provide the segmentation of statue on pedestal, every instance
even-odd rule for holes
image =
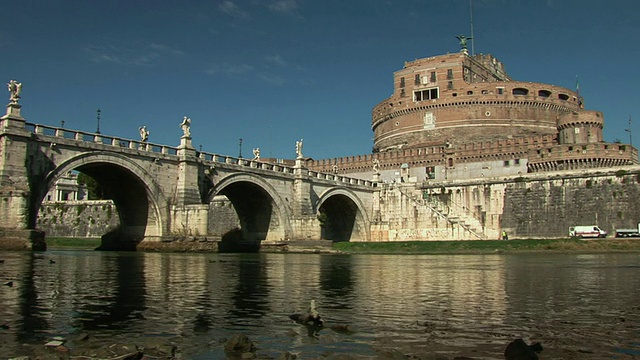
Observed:
[[[253,153],[254,157],[253,160],[256,161],[260,160],[260,150],[259,148],[255,148],[253,149]]]
[[[141,126],[139,129],[140,136],[141,138],[141,142],[147,142],[150,133],[147,129],[146,126]]]
[[[463,52],[467,52],[467,41],[472,39],[472,37],[468,37],[462,34],[455,37],[460,41],[461,51]]]
[[[187,138],[190,137],[191,137],[190,130],[191,119],[186,116],[184,116],[180,126],[183,132],[183,137]]]
[[[302,151],[303,145],[303,139],[298,140],[300,141],[296,141],[296,159],[302,159],[303,157]]]
[[[7,82],[8,90],[10,93],[10,102],[14,104],[17,104],[19,99],[20,99],[20,94],[22,86],[22,83],[19,83],[15,80],[10,80],[8,84]]]

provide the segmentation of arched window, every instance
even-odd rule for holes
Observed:
[[[558,98],[561,100],[565,100],[565,101],[569,99],[569,96],[565,94],[561,94],[563,93],[559,94],[558,93]]]
[[[529,91],[528,89],[524,88],[515,88],[512,90],[512,94],[518,96],[528,95]]]
[[[547,90],[539,90],[538,92],[538,96],[547,98],[548,97],[551,95],[551,92]]]

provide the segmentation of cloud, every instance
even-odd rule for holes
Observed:
[[[288,65],[286,63],[280,55],[272,55],[270,56],[265,56],[265,61],[273,65],[280,66],[284,66]]]
[[[215,65],[208,68],[205,72],[206,74],[211,75],[223,74],[224,75],[238,75],[247,73],[253,70],[255,68],[251,65],[247,64],[224,64],[220,65]]]
[[[286,14],[296,14],[299,7],[297,0],[277,0],[267,5],[270,10],[277,13]]]
[[[273,85],[280,86],[287,82],[286,81],[285,79],[277,75],[265,73],[261,74],[259,74],[258,77],[265,82]]]
[[[179,57],[185,55],[182,50],[161,44],[151,43],[141,47],[136,46],[98,45],[93,44],[85,47],[84,51],[92,62],[99,63],[108,63],[131,66],[153,66],[167,56]]]
[[[250,18],[250,15],[246,12],[239,8],[236,4],[228,0],[224,0],[218,7],[222,12],[234,18],[241,20]]]

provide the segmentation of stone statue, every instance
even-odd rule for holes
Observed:
[[[183,137],[187,138],[190,137],[191,137],[190,130],[191,119],[186,116],[184,116],[180,126],[183,132]]]
[[[142,143],[143,142],[147,142],[150,133],[147,129],[146,126],[141,126],[139,129],[139,131]]]
[[[463,50],[463,51],[467,49],[467,40],[471,40],[473,38],[471,37],[466,37],[466,36],[461,34],[455,37],[460,41],[461,50]]]
[[[253,151],[254,158],[252,159],[255,161],[260,160],[260,149],[258,148],[254,148]]]
[[[7,83],[8,89],[10,93],[10,99],[11,103],[17,104],[19,99],[20,99],[20,94],[22,86],[22,83],[19,83],[15,80],[10,80],[10,81],[11,82]]]
[[[300,141],[296,141],[296,159],[300,159],[303,158],[302,150],[303,146],[303,139],[298,140]]]
[[[373,161],[373,170],[374,174],[379,174],[379,168],[380,162],[378,158],[374,158]]]

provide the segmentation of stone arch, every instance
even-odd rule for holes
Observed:
[[[291,216],[288,205],[279,192],[265,179],[257,175],[245,173],[235,173],[222,178],[215,183],[207,201],[210,202],[216,195],[225,195],[233,205],[241,224],[243,240],[250,243],[259,243],[263,241],[271,242],[291,239],[293,233],[290,221]]]
[[[68,172],[74,170],[84,172],[93,177],[99,182],[107,182],[108,186],[115,187],[111,190],[120,218],[121,234],[139,241],[146,237],[159,237],[168,234],[168,202],[161,188],[155,181],[153,176],[137,163],[126,156],[121,154],[106,152],[90,152],[76,155],[57,165],[38,186],[37,200],[33,210],[34,217],[37,216],[38,209],[48,189],[52,187],[58,179]],[[105,181],[104,174],[111,174],[111,179]],[[115,189],[119,184],[124,186],[120,189]],[[120,177],[117,181],[113,179]],[[128,181],[125,185],[123,181]]]
[[[326,221],[322,231],[323,238],[336,241],[370,241],[370,221],[364,205],[358,196],[349,189],[338,187],[334,187],[325,191],[320,195],[316,209],[318,209],[319,216],[324,217],[321,221]]]

